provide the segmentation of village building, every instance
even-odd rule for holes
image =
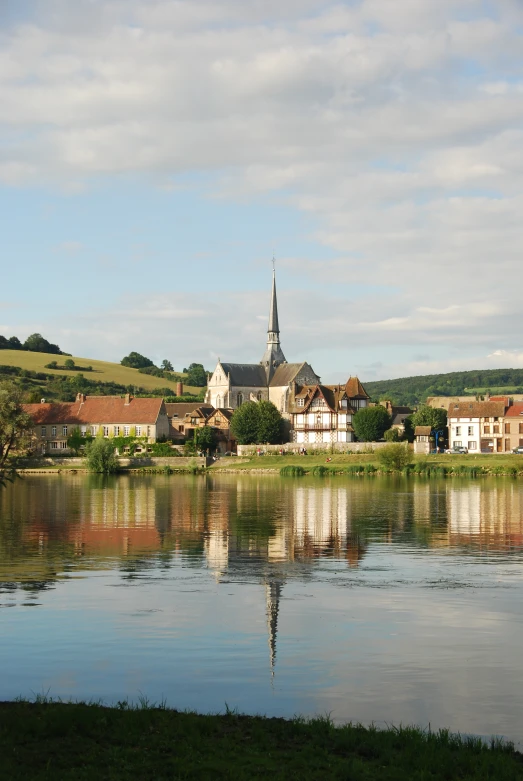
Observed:
[[[425,455],[429,454],[431,450],[431,426],[416,426],[414,432],[415,439],[414,440],[414,453]]]
[[[380,401],[380,405],[384,406],[391,417],[392,421],[391,429],[396,429],[400,438],[405,434],[405,420],[414,412],[409,406],[403,406],[393,405],[390,400]]]
[[[259,363],[253,364],[222,362],[220,359],[208,383],[206,402],[216,408],[235,410],[247,401],[271,401],[277,408],[285,419],[290,420],[290,411],[293,401],[292,395],[295,385],[314,385],[320,383],[320,378],[307,362],[288,363],[281,347],[277,303],[275,276],[273,271],[271,299],[266,349]]]
[[[96,436],[100,434],[106,438],[135,436],[145,438],[147,442],[152,443],[169,436],[169,423],[164,401],[160,398],[135,398],[128,394],[123,397],[117,396],[88,396],[78,393],[75,402],[57,402],[33,404],[24,404],[24,409],[33,420],[33,434],[37,449],[40,453],[48,453],[68,451],[67,439],[76,427],[84,435]]]
[[[355,440],[352,417],[360,409],[368,405],[369,397],[358,379],[350,377],[346,385],[314,385],[296,386],[293,393],[294,401],[291,413],[293,441],[299,444],[312,444],[344,442],[351,442]]]
[[[508,399],[497,401],[489,401],[477,402],[471,400],[467,402],[457,402],[449,406],[448,413],[449,448],[453,449],[463,447],[470,452],[497,453],[510,452],[510,437],[504,438],[504,423],[506,411],[510,408]]]

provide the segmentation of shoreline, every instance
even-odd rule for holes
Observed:
[[[0,768],[2,776],[12,780],[63,778],[99,779],[102,767],[104,776],[117,781],[138,778],[194,778],[234,780],[271,778],[275,780],[360,779],[367,781],[395,781],[400,778],[446,781],[450,778],[466,778],[470,781],[513,781],[523,778],[523,755],[510,743],[493,737],[488,745],[482,737],[462,736],[444,729],[435,732],[414,726],[391,726],[383,730],[351,723],[336,727],[328,717],[286,719],[277,717],[242,715],[228,709],[224,715],[183,712],[152,704],[142,697],[138,705],[120,702],[114,707],[100,703],[66,703],[36,697],[34,703],[22,700],[0,702]]]

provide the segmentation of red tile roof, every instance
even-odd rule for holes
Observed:
[[[358,378],[359,377],[350,377],[346,384],[346,393],[349,398],[355,398],[368,399],[369,397]]]
[[[54,403],[28,404],[24,405],[24,409],[32,418],[35,425],[56,424],[66,423],[71,425],[92,424],[155,424],[161,412],[165,412],[165,406],[162,398],[130,398],[115,396],[85,396],[73,402],[65,403]]]
[[[505,412],[505,417],[523,417],[523,402],[516,402],[511,405]]]
[[[458,402],[450,404],[448,410],[448,418],[468,418],[491,417],[504,417],[506,406],[504,402],[492,401],[476,402],[474,399],[469,402]]]

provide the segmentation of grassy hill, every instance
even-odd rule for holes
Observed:
[[[34,372],[52,377],[63,378],[77,384],[79,373],[90,382],[112,384],[118,386],[131,387],[136,393],[147,392],[153,394],[164,389],[169,389],[174,397],[176,393],[176,382],[161,378],[141,373],[136,369],[125,367],[120,364],[73,356],[72,359],[77,367],[92,367],[92,371],[76,371],[45,368],[47,364],[55,360],[60,366],[69,357],[45,353],[14,350],[0,350],[0,375],[4,376],[1,367],[17,367],[28,372]],[[33,383],[44,389],[51,382],[42,378],[33,378]],[[184,386],[184,392],[198,395],[202,389],[197,387]],[[55,393],[48,394],[53,397]]]
[[[439,374],[415,376],[390,380],[363,382],[365,388],[371,397],[376,400],[388,398],[397,404],[413,405],[423,403],[428,396],[452,396],[490,392],[495,394],[523,392],[523,369],[494,369],[492,370],[477,370]]]

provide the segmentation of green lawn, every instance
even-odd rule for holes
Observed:
[[[293,465],[301,466],[305,471],[311,471],[315,466],[324,465],[335,470],[337,466],[342,470],[345,466],[360,464],[372,464],[379,468],[379,462],[377,453],[363,454],[329,454],[301,456],[290,454],[282,456],[274,455],[243,457],[221,458],[209,468],[214,471],[226,469],[232,469],[240,471],[267,470],[279,471],[282,467]],[[493,455],[489,454],[467,455],[440,454],[442,455],[416,456],[412,455],[412,463],[424,462],[436,467],[479,466],[486,470],[492,470],[496,468],[510,468],[514,467],[523,472],[523,455],[507,454]],[[332,459],[327,464],[327,458]]]
[[[85,372],[84,376],[88,379],[95,381],[108,382],[113,382],[123,385],[133,385],[149,390],[168,387],[173,389],[173,396],[176,392],[176,382],[171,382],[167,380],[140,373],[137,369],[125,367],[120,364],[73,356],[74,363],[80,366],[92,366],[93,372]],[[10,350],[0,350],[0,365],[17,366],[27,370],[71,377],[76,373],[65,370],[46,369],[45,364],[49,363],[55,359],[60,366],[69,356],[60,356],[42,353]],[[184,386],[184,391],[197,395],[202,389],[190,386]]]
[[[132,781],[139,779],[201,779],[231,781],[254,779],[277,781],[316,781],[332,779],[350,781],[445,781],[455,779],[474,781],[516,781],[523,778],[522,756],[510,746],[494,742],[489,747],[477,739],[463,739],[445,732],[428,733],[412,728],[392,728],[383,731],[356,726],[334,727],[328,719],[302,720],[240,716],[234,714],[206,716],[148,707],[129,708],[124,702],[119,708],[107,708],[100,705],[14,702],[0,704],[0,778],[12,781],[85,781],[89,780]]]
[[[520,386],[513,385],[511,386],[495,386],[485,387],[469,388],[465,388],[465,392],[468,394],[473,394],[484,395],[488,390],[491,395],[509,395],[517,392]]]

